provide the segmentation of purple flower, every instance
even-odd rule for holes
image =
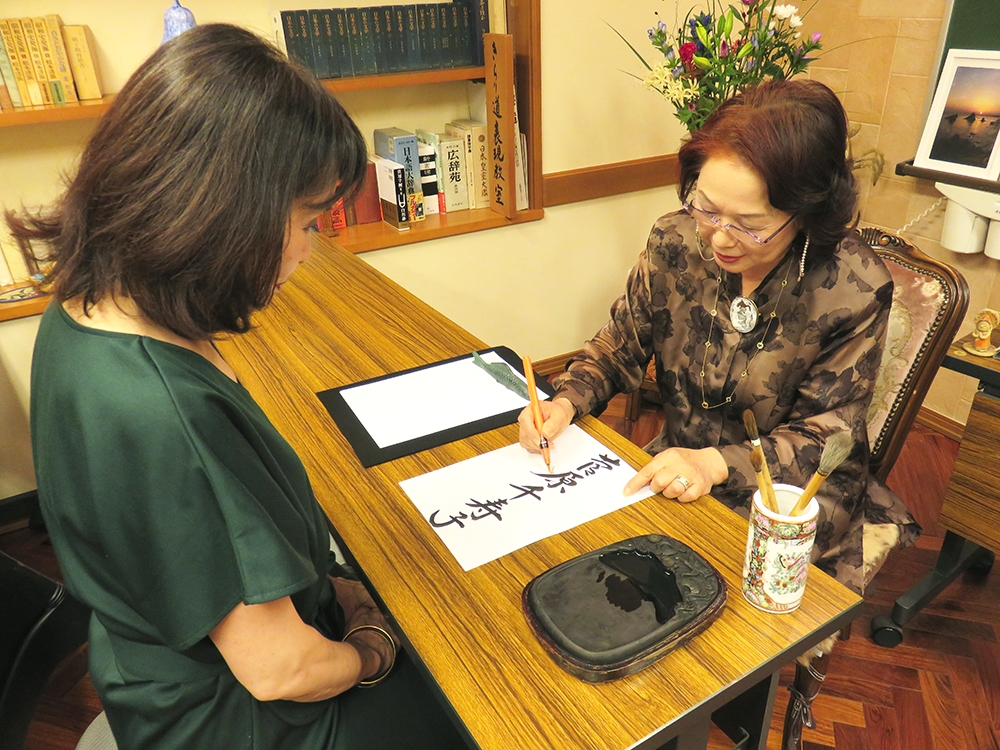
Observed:
[[[820,40],[822,36],[821,32],[814,32],[811,36],[811,41],[814,43],[818,43]]]

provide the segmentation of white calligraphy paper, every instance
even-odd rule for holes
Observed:
[[[540,454],[530,454],[517,443],[399,483],[403,489],[466,571],[539,540],[569,529],[650,496],[652,492],[648,486],[627,498],[621,493],[636,471],[615,453],[576,426],[571,426],[554,441],[551,450],[552,473],[548,471]]]
[[[529,402],[496,381],[490,374],[474,363],[470,357],[418,369],[395,376],[342,389],[340,394],[378,447],[384,448],[525,407]],[[481,356],[486,363],[505,362],[496,352],[487,352]],[[549,396],[538,389],[540,399],[544,400]],[[523,376],[512,368],[513,375],[523,380]]]

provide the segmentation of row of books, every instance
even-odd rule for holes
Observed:
[[[490,155],[485,122],[468,119],[460,119],[445,124],[444,132],[436,133],[422,130],[408,131],[395,127],[374,130],[374,155],[370,160],[364,185],[353,204],[345,206],[342,201],[318,219],[318,229],[331,234],[347,226],[383,221],[401,231],[433,214],[490,207]],[[527,208],[526,186],[522,186],[525,200],[518,208]],[[517,169],[517,179],[523,183],[525,171]]]
[[[63,25],[59,15],[52,14],[38,17],[0,19],[0,109],[67,103],[90,99],[100,99],[103,95],[98,64],[92,35],[87,25]]]
[[[487,0],[456,0],[442,3],[282,11],[273,16],[276,40],[290,58],[300,63],[322,79],[373,75],[408,71],[483,65],[484,56],[482,35],[490,30]]]

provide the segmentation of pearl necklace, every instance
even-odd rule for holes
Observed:
[[[714,325],[715,320],[718,314],[718,302],[720,297],[722,280],[722,270],[717,277],[717,292],[713,308],[710,313],[711,321],[707,339],[704,345],[704,354],[702,367],[700,372],[701,382],[702,408],[708,410],[717,408],[731,403],[739,386],[748,375],[750,363],[754,358],[765,346],[765,341],[771,326],[777,315],[777,310],[784,290],[787,285],[790,271],[793,264],[789,263],[773,308],[768,316],[768,320],[761,338],[756,344],[756,348],[747,360],[739,379],[728,396],[722,401],[714,405],[709,405],[706,394],[705,384],[706,370]]]

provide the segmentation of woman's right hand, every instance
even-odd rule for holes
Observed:
[[[575,406],[567,399],[560,396],[551,401],[540,401],[540,407],[544,421],[542,431],[545,438],[551,443],[572,421],[575,414]],[[522,447],[533,453],[540,453],[540,436],[535,427],[530,405],[520,413],[518,418],[519,432],[519,441]]]

